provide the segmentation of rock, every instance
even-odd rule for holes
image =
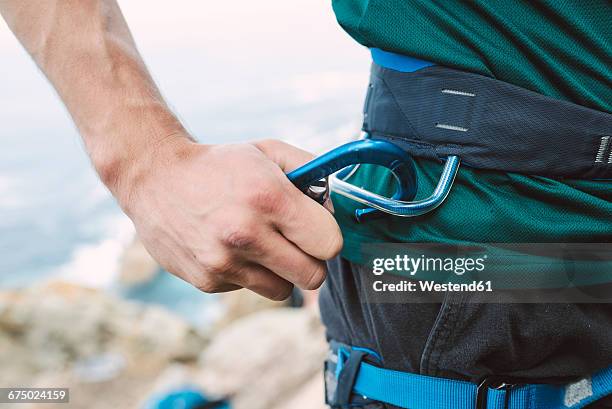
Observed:
[[[118,299],[98,290],[87,289],[69,284],[57,282],[33,288],[0,293],[0,360],[3,364],[3,369],[0,373],[0,384],[18,384],[29,381],[31,376],[47,372],[74,374],[81,382],[109,379],[109,374],[118,376],[123,372],[146,372],[149,367],[155,377],[160,367],[170,362],[195,362],[207,342],[206,338],[181,319],[160,308],[146,306]]]
[[[235,291],[219,294],[219,298],[223,306],[223,313],[221,317],[215,324],[215,330],[217,331],[239,319],[254,313],[268,309],[286,306],[286,302],[278,302],[267,299],[251,291],[244,289]]]
[[[210,339],[179,318],[161,308],[125,301],[99,291],[59,282],[26,289],[0,292],[0,385],[43,387],[71,387],[71,407],[94,409],[139,407],[155,392],[165,391],[188,384],[200,388],[210,397],[230,396],[233,409],[280,409],[299,407],[318,408],[323,403],[323,392],[315,379],[320,376],[327,347],[322,326],[314,309],[269,308],[269,303],[246,292],[236,293],[234,300],[237,314]],[[250,313],[249,307],[259,311]]]
[[[202,354],[199,365],[201,370],[194,380],[211,395],[231,396],[233,409],[269,409],[275,405],[286,401],[316,374],[322,372],[322,365],[327,350],[323,328],[316,313],[308,309],[296,309],[281,308],[266,310],[250,315],[231,324],[218,333],[207,349]],[[323,393],[317,399],[322,401]]]
[[[323,371],[322,370],[314,376],[294,393],[292,397],[274,406],[272,409],[330,409],[325,403],[324,398],[325,389],[324,386]]]
[[[120,269],[118,279],[119,284],[126,286],[132,286],[145,283],[151,281],[161,270],[157,262],[152,258],[139,239],[135,238],[129,246],[125,250],[122,256]]]

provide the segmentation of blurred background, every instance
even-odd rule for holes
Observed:
[[[136,239],[130,220],[124,216],[92,169],[72,122],[57,96],[1,19],[0,24],[0,268],[0,386],[70,387],[71,403],[57,407],[118,408],[142,407],[148,397],[189,383],[213,396],[231,396],[232,408],[322,408],[321,362],[325,352],[324,337],[315,308],[296,309],[263,300],[244,291],[223,295],[205,295],[167,273],[161,272]],[[354,42],[337,25],[329,2],[264,0],[223,2],[195,0],[159,1],[132,0],[119,2],[145,61],[170,105],[195,137],[206,143],[225,143],[277,137],[318,154],[358,135],[363,97],[368,77],[369,53]],[[20,404],[20,408],[37,406]]]

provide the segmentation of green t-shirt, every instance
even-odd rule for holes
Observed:
[[[403,54],[442,65],[488,76],[546,95],[607,112],[612,112],[612,7],[607,0],[541,1],[516,1],[498,0],[476,1],[333,0],[333,7],[339,22],[348,33],[363,45]],[[359,224],[351,217],[359,204],[334,195],[334,207],[345,238],[344,256],[352,261],[360,262],[360,244],[366,242],[449,242],[612,242],[612,181],[559,180],[501,172],[476,170],[464,167],[459,170],[452,192],[442,206],[427,215],[407,219],[389,216]],[[394,187],[394,181],[385,169],[363,165],[350,182],[380,193],[389,193]],[[418,159],[419,198],[428,196],[433,190],[443,167],[439,163]]]

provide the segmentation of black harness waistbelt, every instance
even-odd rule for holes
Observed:
[[[492,78],[438,66],[428,67],[409,73],[396,71],[373,64],[369,89],[365,104],[363,129],[373,137],[391,140],[416,157],[442,160],[451,155],[459,156],[463,164],[474,168],[504,171],[558,178],[595,179],[612,179],[612,114],[606,113],[542,95]]]

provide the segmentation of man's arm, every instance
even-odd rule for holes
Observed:
[[[0,12],[12,30],[54,86],[73,118],[98,173],[135,225],[140,237],[151,254],[163,267],[207,292],[224,291],[246,287],[270,298],[279,299],[287,297],[293,283],[303,288],[312,289],[319,286],[325,275],[324,261],[338,253],[342,245],[341,233],[331,214],[304,195],[287,180],[284,173],[311,158],[310,154],[278,141],[231,145],[201,145],[194,142],[167,106],[150,76],[137,50],[126,23],[115,0],[72,0],[24,1],[0,0]]]

